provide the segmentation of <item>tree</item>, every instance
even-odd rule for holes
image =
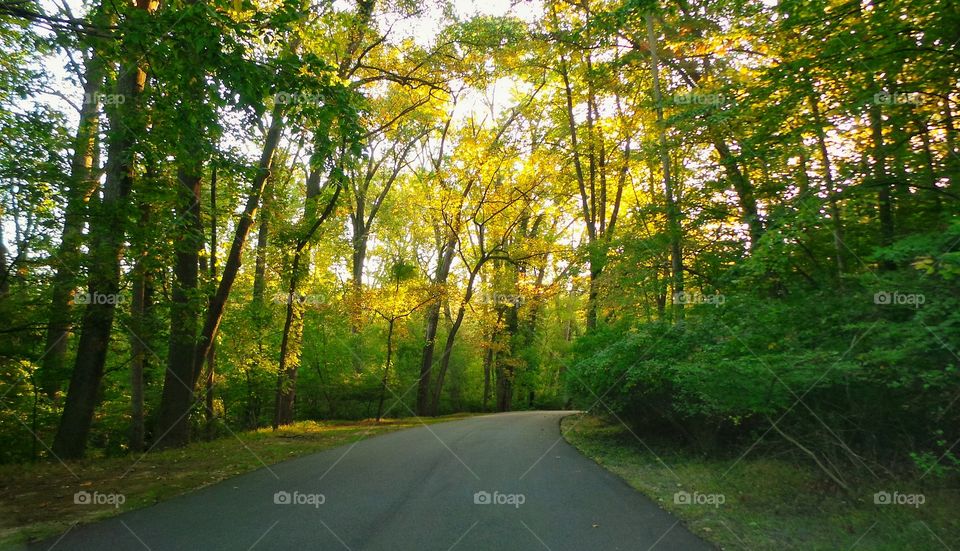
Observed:
[[[135,177],[134,149],[138,135],[145,127],[145,118],[138,102],[146,80],[146,74],[138,65],[134,52],[129,52],[123,61],[116,82],[116,97],[124,99],[107,112],[110,125],[103,192],[91,228],[87,291],[88,303],[84,311],[76,359],[59,427],[52,448],[54,453],[63,458],[75,458],[83,455],[104,367],[120,286],[120,268],[126,225],[124,218]],[[157,3],[146,0],[139,0],[136,9],[149,13],[156,9]],[[137,36],[138,30],[133,28],[130,37]]]

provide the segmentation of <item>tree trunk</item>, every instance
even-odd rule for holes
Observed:
[[[217,272],[217,246],[218,242],[217,221],[217,167],[214,163],[211,174],[210,197],[210,245],[209,274],[211,286],[216,284]],[[207,359],[207,368],[205,398],[205,408],[207,428],[207,438],[212,439],[215,419],[214,396],[213,392],[216,372],[216,341],[211,346]]]
[[[516,357],[515,352],[519,349],[516,337],[520,331],[518,306],[514,304],[504,308],[505,320],[505,339],[508,344],[508,357],[506,362],[501,362],[498,366],[499,370],[498,383],[498,412],[504,412],[512,410],[512,400],[514,392],[514,382],[516,374]]]
[[[126,225],[124,215],[134,179],[134,147],[137,137],[144,127],[143,120],[137,104],[146,80],[146,74],[133,62],[124,63],[117,82],[117,94],[124,98],[123,103],[108,111],[111,129],[107,151],[108,156],[102,200],[99,205],[95,224],[91,224],[90,235],[88,294],[89,303],[83,315],[76,359],[64,408],[52,449],[53,453],[62,459],[79,458],[84,454],[105,364],[120,285],[120,271]],[[137,9],[153,12],[157,4],[148,0],[138,0]]]
[[[71,171],[61,241],[55,256],[57,264],[52,284],[52,295],[49,310],[45,349],[42,364],[38,372],[39,385],[44,393],[53,398],[60,389],[60,384],[66,377],[64,362],[68,343],[68,336],[72,328],[72,296],[80,270],[81,261],[80,246],[83,240],[83,229],[85,218],[85,206],[97,189],[99,182],[94,174],[99,124],[99,111],[98,98],[103,85],[104,73],[101,60],[94,51],[88,61],[84,73],[84,92],[71,162]]]
[[[149,338],[145,329],[150,325],[147,320],[151,301],[151,286],[146,265],[147,252],[145,247],[139,253],[133,271],[133,280],[129,329],[131,334],[129,339],[131,354],[131,421],[129,445],[131,451],[138,452],[144,450],[145,427],[144,404],[144,374],[148,361],[147,355],[148,349],[145,339]],[[142,203],[141,208],[140,229],[142,233],[146,233],[150,216],[150,206]]]
[[[495,356],[495,348],[499,325],[502,319],[502,311],[497,311],[497,319],[490,333],[489,342],[485,355],[483,364],[484,376],[484,384],[482,398],[482,410],[487,412],[491,390],[491,372]]]
[[[666,136],[666,127],[663,115],[663,105],[659,75],[659,61],[657,55],[657,40],[654,32],[652,16],[647,13],[646,20],[646,25],[648,44],[650,51],[650,61],[653,84],[653,93],[656,106],[660,152],[661,166],[670,240],[671,256],[671,265],[673,288],[675,319],[679,322],[683,317],[683,301],[676,298],[683,296],[684,288],[684,282],[681,239],[680,213],[674,197],[673,184],[671,177],[668,144]]]
[[[282,133],[282,106],[279,104],[273,108],[271,124],[266,136],[258,167],[258,172],[252,183],[243,212],[237,224],[232,244],[215,294],[211,300],[195,353],[194,363],[199,364],[206,358],[219,329],[228,297],[240,268],[243,250],[262,197],[264,187],[272,166],[274,154]],[[191,385],[197,384],[195,378]],[[196,369],[194,375],[198,375]]]
[[[287,304],[285,320],[282,335],[279,364],[278,365],[273,426],[274,431],[281,425],[289,424],[293,419],[293,411],[296,389],[297,369],[299,365],[299,347],[295,344],[291,345],[291,336],[296,341],[295,334],[299,332],[302,324],[302,304],[297,294],[298,279],[300,274],[301,250],[297,249],[294,257],[291,277],[286,298]]]
[[[204,355],[196,358],[197,331],[200,322],[199,273],[204,234],[201,216],[201,185],[205,164],[208,159],[207,131],[199,113],[190,111],[205,103],[205,76],[199,62],[203,51],[191,43],[181,43],[182,54],[196,63],[189,63],[181,72],[185,119],[177,144],[176,150],[178,203],[175,211],[176,219],[183,224],[174,246],[175,256],[170,313],[170,340],[157,429],[159,436],[154,445],[161,447],[177,447],[189,443],[191,435],[190,412],[196,404],[194,392],[196,383],[213,346],[212,340]],[[194,6],[199,0],[185,0],[188,6]]]
[[[5,245],[3,235],[3,229],[1,224],[0,227],[0,298],[2,298],[9,293],[9,272],[10,268],[7,264],[7,259],[9,252]]]
[[[202,232],[200,216],[200,193],[201,177],[195,165],[178,170],[179,194],[176,216],[186,224],[175,244],[175,264],[173,273],[172,302],[170,309],[170,338],[167,367],[162,394],[157,430],[158,438],[155,444],[160,448],[186,445],[190,439],[190,411],[194,405],[194,391],[195,371],[202,369],[204,358],[196,362],[194,357],[199,311],[197,296],[199,281],[199,260],[202,243]]]
[[[483,261],[479,261],[470,274],[464,297],[461,301],[454,321],[447,335],[443,352],[440,361],[436,384],[433,390],[433,395],[430,412],[434,416],[439,414],[439,406],[445,375],[448,369],[456,337],[464,319],[466,307],[472,297],[474,284],[478,273],[483,265]]]
[[[334,182],[334,193],[320,216],[297,244],[295,251],[287,297],[286,316],[283,331],[278,369],[273,428],[277,429],[279,425],[288,424],[293,420],[293,411],[296,392],[297,371],[300,364],[300,346],[302,334],[302,305],[297,295],[298,284],[301,274],[301,263],[303,252],[318,229],[332,213],[342,190],[342,182]]]
[[[594,213],[591,207],[592,197],[588,196],[587,187],[587,179],[584,172],[579,152],[579,142],[576,121],[574,117],[574,105],[572,87],[569,76],[566,60],[561,56],[560,70],[564,85],[566,112],[569,136],[571,142],[572,156],[581,204],[581,214],[587,229],[588,245],[591,251],[590,256],[590,277],[587,310],[586,314],[587,328],[591,329],[596,326],[597,316],[597,291],[596,280],[600,272],[594,264],[595,253],[593,249],[597,236]]]
[[[265,192],[263,208],[259,212],[258,234],[255,255],[255,265],[253,289],[253,299],[255,303],[263,303],[266,282],[267,252],[271,213],[271,205],[272,193],[269,188]]]
[[[819,103],[813,91],[808,96],[808,100],[814,120],[818,144],[824,175],[824,185],[828,200],[831,219],[837,277],[842,286],[842,278],[846,268],[845,263],[845,245],[843,241],[844,235],[843,223],[837,197],[837,191],[834,183],[832,166],[827,145],[822,116],[819,107]]]
[[[182,443],[183,428],[177,426],[181,421],[185,424],[193,404],[192,398],[201,370],[196,366],[202,366],[209,354],[223,318],[226,303],[241,265],[242,255],[272,166],[274,155],[282,133],[282,105],[278,103],[274,108],[271,115],[271,124],[265,138],[257,173],[252,183],[243,212],[236,226],[234,237],[217,290],[210,300],[203,327],[189,362],[177,366],[181,373],[187,374],[187,365],[192,369],[187,378],[181,381],[179,387],[171,386],[174,391],[170,395],[166,395],[166,383],[165,388],[166,407],[161,403],[161,418],[165,421],[163,430],[178,430],[173,442],[178,445]]]
[[[950,101],[943,101],[943,115],[946,153],[944,156],[944,166],[946,175],[950,182],[950,189],[955,194],[960,195],[960,148],[957,144],[955,120]],[[949,90],[953,89],[952,85],[949,78],[947,77],[944,90]]]
[[[351,269],[352,273],[352,290],[353,296],[351,322],[350,326],[352,339],[351,345],[353,349],[352,359],[354,371],[360,374],[363,370],[363,351],[361,317],[362,307],[362,291],[363,287],[362,278],[363,274],[368,242],[367,228],[364,223],[364,210],[363,197],[357,197],[356,211],[350,217],[353,232],[352,241]]]
[[[877,194],[878,220],[879,218],[880,236],[879,243],[882,248],[892,245],[894,238],[894,229],[893,208],[889,182],[886,170],[886,147],[883,136],[883,123],[881,106],[875,101],[869,108],[870,127],[873,144],[873,178],[878,190]],[[885,260],[880,263],[881,270],[891,270],[895,267],[892,262]]]
[[[386,352],[386,360],[381,385],[378,410],[376,419],[378,423],[382,418],[385,395],[387,391],[389,378],[389,374],[392,356],[392,343],[395,321],[395,319],[390,319],[388,325],[387,343]]]
[[[720,138],[714,137],[714,146],[727,175],[738,197],[740,205],[742,222],[747,225],[750,236],[750,250],[754,249],[762,236],[764,231],[762,220],[760,219],[753,185],[741,169],[726,143]]]
[[[430,400],[430,391],[435,343],[442,304],[441,296],[436,301],[430,305],[426,312],[425,329],[425,341],[422,353],[417,397],[416,414],[422,416],[429,414]],[[445,286],[453,258],[454,250],[456,246],[456,236],[449,235],[439,250],[437,271],[433,282],[437,287]]]
[[[281,358],[278,369],[273,426],[274,431],[280,426],[292,423],[294,419],[294,411],[296,396],[296,388],[301,349],[299,345],[303,327],[303,303],[295,293],[296,279],[291,281],[291,291],[288,295],[287,315],[284,327],[281,348]],[[299,266],[299,252],[295,261],[295,271]]]
[[[924,183],[928,189],[928,196],[933,204],[931,214],[935,219],[939,219],[942,212],[942,198],[936,186],[937,176],[937,164],[933,154],[932,143],[928,125],[925,120],[918,121],[922,143],[922,148],[924,164]]]

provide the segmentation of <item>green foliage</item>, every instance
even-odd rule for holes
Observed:
[[[819,434],[806,443],[825,453],[834,453],[836,446],[847,446],[874,460],[903,464],[913,458],[919,472],[954,473],[956,466],[946,447],[957,439],[958,412],[951,408],[960,380],[957,351],[960,298],[949,280],[951,270],[920,272],[908,259],[942,258],[956,240],[957,224],[944,233],[912,235],[876,252],[877,258],[894,258],[903,268],[890,272],[863,274],[859,281],[849,279],[843,289],[818,289],[790,284],[788,294],[770,294],[768,289],[752,287],[754,276],[746,275],[724,284],[721,304],[701,304],[689,308],[682,324],[663,321],[639,324],[628,318],[597,330],[579,341],[575,350],[578,359],[566,377],[581,406],[616,414],[647,429],[672,427],[690,443],[710,450],[724,442],[748,444],[769,430],[773,419],[789,434]],[[789,266],[766,263],[765,280],[787,281]],[[755,256],[747,265],[766,261]]]

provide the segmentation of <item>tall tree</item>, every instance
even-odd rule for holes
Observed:
[[[116,80],[116,96],[124,99],[106,110],[110,125],[107,150],[107,159],[102,197],[96,208],[96,222],[91,224],[90,233],[89,276],[87,287],[89,300],[83,315],[77,354],[61,419],[52,447],[54,453],[65,459],[83,456],[102,377],[120,288],[120,266],[123,252],[128,200],[135,178],[134,158],[136,141],[145,128],[145,120],[139,100],[148,76],[138,64],[138,50],[127,50]],[[157,9],[158,3],[151,0],[137,0],[136,9],[149,13]]]
[[[100,98],[105,77],[102,57],[96,48],[91,48],[83,74],[83,95],[71,161],[71,169],[60,244],[56,253],[56,261],[47,326],[46,349],[39,377],[41,386],[47,394],[53,396],[58,392],[61,380],[66,377],[64,365],[68,346],[68,336],[72,328],[72,297],[81,267],[81,250],[86,206],[99,186],[96,167],[100,113]]]

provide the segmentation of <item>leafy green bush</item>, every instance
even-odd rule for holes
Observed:
[[[577,342],[575,363],[567,373],[567,384],[581,406],[612,413],[640,430],[673,433],[697,448],[712,449],[728,442],[749,445],[764,435],[762,447],[785,447],[822,459],[840,471],[842,466],[874,471],[880,466],[903,466],[912,461],[919,472],[943,475],[958,467],[948,448],[960,438],[959,376],[956,346],[960,339],[960,298],[952,281],[957,271],[956,255],[948,249],[960,233],[956,224],[951,231],[938,235],[913,236],[877,253],[877,259],[889,258],[902,267],[888,272],[869,272],[832,289],[807,288],[777,295],[731,283],[722,304],[699,304],[687,308],[683,321],[620,322],[599,328]]]

